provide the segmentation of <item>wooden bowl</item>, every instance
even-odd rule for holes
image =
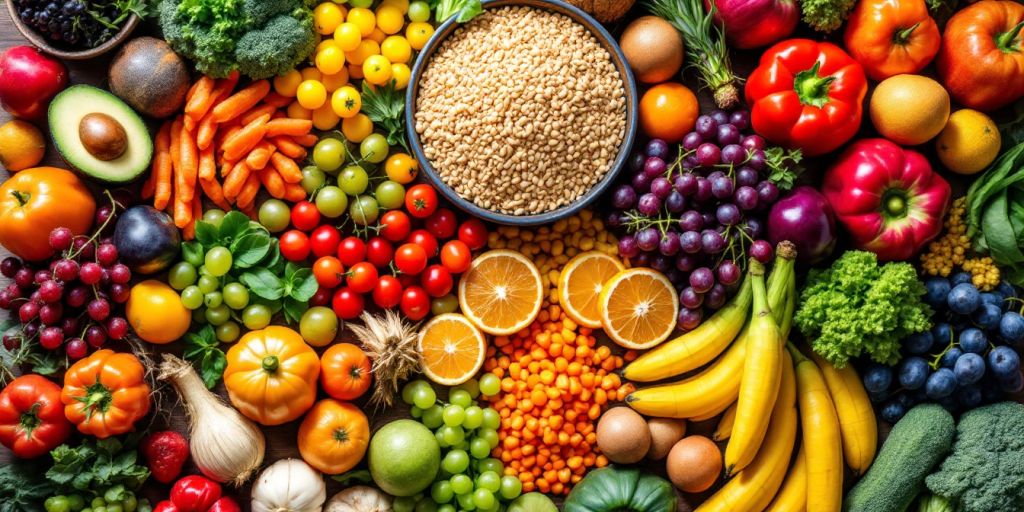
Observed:
[[[141,21],[137,15],[133,14],[126,19],[120,31],[110,39],[95,48],[73,51],[65,50],[55,47],[44,37],[22,21],[20,17],[14,0],[6,0],[7,9],[13,23],[21,34],[32,44],[45,53],[62,59],[73,60],[85,60],[94,58],[109,52],[129,37]]]
[[[638,128],[638,89],[633,75],[624,55],[613,37],[601,24],[582,10],[561,0],[483,0],[483,9],[511,6],[525,6],[548,10],[567,16],[587,28],[608,52],[622,80],[626,98],[626,121],[624,137],[616,155],[605,175],[584,194],[571,203],[551,211],[527,215],[511,215],[484,208],[460,196],[455,190],[442,180],[425,155],[419,135],[415,129],[415,109],[419,88],[419,79],[430,60],[440,45],[458,26],[454,17],[440,25],[419,54],[412,70],[410,82],[406,92],[406,131],[410,147],[423,169],[423,175],[441,194],[460,209],[472,215],[498,224],[528,226],[550,223],[571,216],[589,205],[613,185],[619,173],[626,166]]]

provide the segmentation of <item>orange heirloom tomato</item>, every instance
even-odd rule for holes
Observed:
[[[49,234],[55,227],[68,227],[74,235],[85,234],[91,226],[96,206],[94,199],[81,180],[69,170],[51,167],[37,167],[18,172],[0,186],[0,244],[22,259],[34,261],[48,258],[54,253],[49,244]]]
[[[261,330],[251,331],[242,337],[227,353],[227,363],[223,378],[231,402],[242,414],[263,425],[278,425],[297,419],[315,402],[320,363],[315,351],[305,343],[300,334],[290,328],[278,326],[271,326]]]
[[[341,400],[353,400],[363,395],[370,387],[372,378],[370,361],[367,355],[357,346],[349,343],[340,343],[332,346],[324,353],[321,359],[321,385],[325,392],[332,397]]]
[[[368,420],[364,413],[351,403],[330,399],[325,399],[316,403],[306,416],[300,426],[298,434],[298,447],[302,458],[314,468],[326,474],[339,474],[347,471],[357,465],[365,455],[370,437]]]
[[[145,379],[145,370],[137,357],[129,353],[118,353],[108,349],[102,349],[79,361],[69,368],[64,377],[64,386],[61,393],[61,400],[65,407],[65,415],[81,432],[101,439],[131,431],[135,422],[145,416],[150,408],[150,388]]]
[[[870,78],[877,81],[899,74],[911,74],[919,72],[931,62],[939,50],[941,37],[937,24],[930,16],[925,0],[864,0],[859,2],[849,17],[844,37],[846,47],[852,57],[862,65]]]

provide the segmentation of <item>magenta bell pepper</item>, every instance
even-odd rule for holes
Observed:
[[[951,188],[947,181],[933,171],[927,159],[918,152],[905,149],[887,139],[876,138],[855,141],[841,154],[824,176],[823,192],[840,222],[850,234],[855,247],[876,253],[881,261],[907,260],[913,256],[926,244],[938,235],[943,225],[943,220],[950,203]]]

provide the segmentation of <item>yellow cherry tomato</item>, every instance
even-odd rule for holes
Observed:
[[[312,111],[302,106],[298,101],[293,101],[287,108],[286,113],[288,118],[308,120],[312,119]]]
[[[343,21],[344,17],[343,8],[333,3],[325,3],[318,4],[313,12],[315,29],[320,34],[324,35],[333,33],[339,24]]]
[[[358,114],[361,108],[361,99],[360,94],[353,86],[344,86],[335,91],[332,95],[331,100],[331,105],[335,113],[342,118],[349,118]]]
[[[419,169],[418,163],[415,158],[405,153],[394,153],[386,159],[385,168],[388,179],[404,185],[410,183],[416,179]]]
[[[315,128],[322,131],[332,130],[338,125],[340,118],[334,111],[332,105],[333,102],[325,102],[324,105],[312,112],[312,121]]]
[[[334,34],[334,39],[339,48],[346,52],[354,51],[358,46],[362,39],[362,35],[360,31],[359,26],[354,23],[346,22],[339,25]]]
[[[413,22],[408,24],[406,31],[406,38],[413,49],[420,50],[424,47],[434,31],[433,26],[426,22]]]
[[[392,64],[392,79],[395,83],[395,87],[397,90],[401,90],[407,87],[409,83],[411,75],[411,70],[405,63],[398,63],[396,64]]]
[[[391,63],[406,63],[410,60],[412,49],[407,39],[399,35],[393,35],[386,38],[381,44],[381,54],[387,58]]]
[[[318,44],[314,50],[314,55],[329,47],[337,47],[337,43],[332,38],[328,38],[323,40]]]
[[[347,67],[350,75],[350,80],[358,80],[364,78],[361,64],[359,65],[350,62]]]
[[[400,32],[404,25],[404,14],[402,10],[395,6],[387,5],[383,5],[376,10],[376,24],[383,32],[389,35]]]
[[[320,81],[322,78],[322,73],[315,67],[308,67],[300,71],[302,80],[311,80]]]
[[[367,39],[372,40],[378,43],[378,46],[387,36],[379,27],[375,27],[373,31]]]
[[[349,12],[346,19],[347,22],[354,23],[359,29],[362,37],[368,37],[372,32],[376,25],[375,14],[370,10],[365,8],[354,7]]]
[[[321,82],[314,80],[305,80],[300,85],[297,91],[297,97],[298,101],[302,107],[312,110],[319,108],[326,102],[327,93],[325,87]]]
[[[380,5],[380,7],[391,6],[398,8],[404,16],[408,12],[410,1],[408,0],[384,0]]]
[[[273,85],[276,92],[283,96],[293,98],[296,96],[296,92],[299,85],[303,79],[301,73],[294,69],[292,69],[282,75],[276,76],[273,80]]]
[[[369,117],[362,113],[359,113],[354,116],[342,120],[342,132],[348,140],[355,143],[359,143],[373,132],[374,126]]]
[[[335,46],[328,46],[316,54],[315,61],[317,69],[319,69],[323,75],[333,75],[344,69],[345,59],[345,55],[343,51]]]
[[[383,85],[391,79],[392,72],[391,67],[391,62],[385,57],[381,55],[375,55],[369,57],[364,61],[363,66],[364,79],[370,83],[376,85]]]
[[[349,75],[347,67],[342,67],[337,73],[329,75],[324,75],[321,82],[323,83],[328,93],[332,93],[339,88],[348,84],[349,80]]]
[[[347,61],[356,66],[361,66],[369,56],[380,55],[380,48],[377,42],[371,39],[363,39],[360,43],[356,50],[346,53]]]

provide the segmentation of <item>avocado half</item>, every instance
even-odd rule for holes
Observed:
[[[48,108],[48,121],[52,138],[59,153],[69,166],[89,177],[108,183],[127,183],[135,180],[149,169],[153,153],[153,141],[143,120],[131,107],[108,91],[84,84],[69,87],[54,97]],[[110,160],[103,160],[90,153],[80,138],[79,129],[82,119],[89,114],[104,114],[116,120],[124,130],[127,142],[122,155]]]

